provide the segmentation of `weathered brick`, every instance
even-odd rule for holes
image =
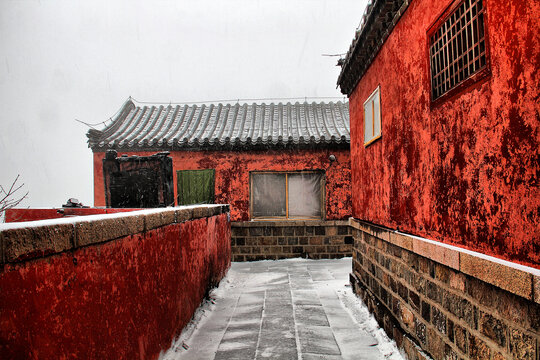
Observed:
[[[411,290],[409,290],[409,302],[410,304],[413,308],[415,310],[418,312],[420,311],[420,299],[419,295],[415,292]]]
[[[287,244],[290,245],[298,245],[298,237],[291,237],[287,239]]]
[[[435,327],[440,333],[445,334],[447,333],[447,319],[443,312],[439,309],[435,307],[433,307],[432,312],[432,323]]]
[[[407,302],[408,300],[408,288],[404,286],[401,282],[398,282],[398,293],[401,298],[405,301]]]
[[[263,234],[263,229],[260,227],[251,227],[253,228],[249,228],[249,235],[254,237],[257,236],[262,236]]]
[[[263,227],[263,236],[272,236],[273,233],[272,228],[273,227],[265,226],[267,227]]]
[[[445,349],[445,344],[442,338],[437,331],[433,330],[432,328],[428,328],[427,335],[427,343],[430,354],[436,359],[442,359],[444,355]]]
[[[248,228],[242,227],[231,227],[231,236],[236,237],[244,237],[248,236]]]
[[[176,217],[176,210],[160,210],[159,212],[151,213],[144,215],[145,220],[145,230],[149,230],[163,226],[168,225],[175,223]]]
[[[199,206],[192,209],[193,211],[193,219],[203,218],[213,216],[214,210],[213,208],[204,206]]]
[[[304,253],[304,247],[300,246],[293,246],[292,248],[292,252],[297,254],[301,254]]]
[[[510,352],[513,357],[517,359],[529,360],[534,360],[536,355],[536,343],[535,339],[531,336],[517,329],[510,329],[510,339],[509,343],[510,347]]]
[[[398,288],[397,284],[398,284],[394,278],[392,276],[390,279],[390,289],[395,293],[397,293],[397,286]]]
[[[309,243],[309,238],[305,237],[300,237],[298,241],[299,241],[299,245],[308,245]]]
[[[339,247],[337,246],[333,246],[331,245],[326,247],[328,252],[333,253],[338,253],[339,251]]]
[[[504,348],[506,345],[506,340],[507,326],[500,320],[494,317],[490,314],[484,313],[482,312],[480,315],[480,319],[479,324],[481,333],[491,339],[495,342],[500,346]]]
[[[431,308],[430,304],[424,301],[422,301],[421,304],[421,314],[423,319],[429,323],[431,318]]]
[[[442,304],[442,289],[436,284],[430,281],[427,281],[427,283],[426,294],[428,298],[440,304]]]
[[[448,317],[447,322],[447,335],[451,342],[454,342],[454,322],[450,319]]]
[[[405,306],[401,306],[400,309],[400,319],[404,324],[405,326],[411,330],[414,329],[414,316],[412,312]]]
[[[325,227],[323,226],[318,226],[314,227],[314,235],[325,235]]]
[[[397,316],[400,314],[401,304],[398,298],[393,296],[392,297],[392,309],[393,313]]]
[[[283,235],[286,236],[294,236],[295,234],[295,228],[290,226],[286,227],[283,227]]]
[[[416,317],[415,322],[415,332],[418,339],[422,344],[426,345],[427,340],[427,336],[426,325],[418,319]]]
[[[496,297],[495,288],[491,285],[472,277],[467,277],[465,283],[466,293],[481,304],[489,308],[495,306]]]
[[[277,237],[277,244],[280,245],[286,245],[290,243],[288,242],[297,242],[297,238],[293,237],[294,238]]]
[[[352,246],[350,245],[339,245],[339,252],[348,254],[351,253],[352,249]]]
[[[238,246],[244,246],[245,244],[245,238],[241,237],[238,237],[234,239],[235,241],[235,245]]]
[[[282,227],[274,226],[276,227],[272,227],[272,236],[283,236],[283,229]]]
[[[337,227],[338,231],[338,235],[348,235],[350,233],[349,230],[349,226],[339,226]]]
[[[448,285],[450,276],[450,271],[448,267],[436,263],[435,266],[435,279],[436,279]]]
[[[453,288],[462,292],[465,292],[466,288],[465,286],[466,280],[466,276],[461,273],[452,270],[450,271],[449,272],[449,285]]]
[[[444,351],[444,359],[447,360],[459,360],[459,355],[447,344],[445,344]]]
[[[260,237],[249,237],[245,238],[245,244],[248,245],[252,246],[256,246],[260,245]]]
[[[457,324],[454,324],[454,331],[455,343],[457,346],[463,353],[468,354],[468,333],[466,329],[461,326]]]
[[[260,240],[260,244],[266,246],[277,245],[277,238],[269,237],[262,237]]]
[[[532,300],[533,287],[531,274],[516,268],[465,253],[461,253],[460,258],[460,270],[467,275],[473,276],[481,280],[494,285],[524,298]]]
[[[5,262],[12,262],[34,258],[56,253],[68,250],[74,248],[74,228],[72,224],[58,224],[53,226],[29,227],[4,230],[0,233],[0,243],[3,243],[4,258]]]
[[[294,231],[295,231],[295,235],[298,236],[305,236],[305,227],[303,226],[298,226],[300,227],[296,227]]]
[[[307,236],[311,236],[315,234],[315,227],[311,226],[306,226],[305,229],[305,235]]]
[[[337,227],[333,226],[327,226],[325,229],[325,234],[329,236],[338,235]]]
[[[76,224],[75,229],[77,245],[82,246],[98,243],[115,239],[125,236],[131,235],[143,232],[144,228],[144,216],[138,215],[134,216],[115,217],[100,220],[86,221],[82,221]]]
[[[193,218],[193,208],[181,208],[175,210],[175,214],[176,222],[179,223],[192,220]]]
[[[345,244],[344,239],[342,236],[331,236],[333,237],[328,237],[329,243],[334,245],[338,245]]]
[[[388,293],[385,288],[381,286],[380,289],[380,297],[381,301],[385,304],[388,304]]]
[[[288,254],[292,253],[292,247],[288,246],[284,246],[283,245],[282,250],[284,254]]]
[[[322,245],[323,243],[323,238],[321,237],[313,237],[309,238],[309,244],[312,245]]]
[[[487,344],[479,338],[469,333],[469,355],[470,359],[475,359],[482,360],[489,359],[491,351]]]

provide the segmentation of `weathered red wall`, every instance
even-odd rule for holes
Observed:
[[[250,220],[249,199],[249,171],[263,171],[325,170],[326,174],[326,218],[329,220],[346,219],[351,216],[350,163],[349,150],[298,150],[296,151],[256,151],[244,152],[222,151],[178,151],[172,152],[175,195],[177,200],[177,187],[176,170],[216,169],[215,179],[216,183],[215,193],[216,203],[231,204],[231,221],[245,221]],[[96,152],[94,156],[94,206],[105,206],[103,171],[102,161],[106,153]],[[154,152],[119,152],[119,157],[121,154],[147,156]],[[334,154],[337,159],[333,162],[329,161],[330,154]]]
[[[103,214],[109,214],[123,212],[128,212],[141,209],[108,208],[66,208],[36,209],[14,208],[5,210],[5,223],[15,222],[34,221],[39,220],[61,218],[65,217],[80,216]]]
[[[389,227],[477,250],[482,252],[538,267],[540,263],[539,218],[540,198],[538,190],[539,150],[539,83],[540,41],[539,35],[540,1],[517,1],[485,0],[491,73],[487,78],[431,109],[426,31],[451,2],[447,1],[415,0],[410,5],[350,97],[353,216]],[[365,148],[363,144],[363,103],[379,84],[381,89],[382,139]]]
[[[209,285],[219,281],[230,265],[230,224],[225,214],[169,225],[135,235],[47,257],[15,264],[5,264],[0,274],[0,359],[155,359],[161,350],[169,347],[172,340],[189,321],[202,300]]]

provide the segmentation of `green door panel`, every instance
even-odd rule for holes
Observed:
[[[215,169],[208,169],[206,170],[181,170],[177,171],[178,205],[203,204],[214,204],[215,173]]]

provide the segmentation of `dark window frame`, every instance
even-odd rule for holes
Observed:
[[[326,220],[326,171],[316,169],[312,170],[305,170],[283,171],[249,171],[249,203],[250,219],[257,221],[317,221]],[[320,183],[321,189],[321,197],[320,201],[321,209],[321,217],[315,218],[307,218],[309,217],[301,218],[289,218],[288,213],[283,217],[257,217],[253,216],[253,175],[262,174],[305,174],[308,173],[322,174]],[[287,193],[286,203],[288,207],[288,195]]]
[[[486,8],[483,0],[454,0],[450,4],[430,27],[427,31],[427,57],[428,61],[430,97],[432,106],[439,104],[452,97],[461,93],[474,85],[480,84],[481,80],[486,79],[491,73],[488,33],[488,18]],[[474,59],[478,59],[478,64],[474,63],[474,67],[478,65],[478,69],[474,69],[472,73],[468,72],[466,76],[457,71],[457,80],[456,82],[456,72],[453,71],[454,78],[449,75],[452,67],[456,70],[460,70],[460,62],[468,55],[468,51],[456,57],[460,50],[460,45],[457,36],[458,31],[463,27],[473,23],[476,18],[476,27],[478,38],[476,44],[472,46]],[[474,16],[471,10],[471,18],[467,21],[467,15],[460,19],[459,23],[455,22],[451,25],[448,31],[444,31],[447,27],[447,20],[452,19],[456,20],[459,13],[463,8],[466,2],[473,3],[476,7],[480,2],[482,6],[480,13],[477,7]],[[437,59],[432,58],[432,50],[437,51],[442,48],[444,53],[445,48],[442,43],[446,34],[451,36],[450,42],[446,42],[447,55]],[[447,83],[448,89],[435,96],[434,83],[441,84],[436,80],[442,80]],[[434,64],[443,68],[447,76],[442,78],[433,78],[438,74],[433,74]],[[481,65],[481,41],[483,40],[485,61],[484,65]],[[438,33],[444,33],[438,40],[439,44],[432,44],[433,37]],[[483,27],[479,27],[478,18],[482,13]],[[468,46],[468,32],[465,31],[465,40]],[[451,56],[455,57],[455,59],[452,64],[448,64]],[[478,54],[474,57],[474,49],[478,47]],[[472,32],[471,45],[474,40],[475,33]],[[480,31],[483,31],[483,39],[480,36]],[[434,61],[435,60],[440,60],[443,62]]]

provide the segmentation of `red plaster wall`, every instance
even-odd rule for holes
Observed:
[[[138,210],[141,209],[107,208],[67,208],[35,209],[25,209],[14,208],[5,210],[5,223],[14,222],[34,221],[38,220],[51,219],[76,216],[82,216],[100,214],[108,214]],[[59,209],[63,212],[58,212]]]
[[[415,0],[410,5],[350,97],[353,216],[407,232],[459,245],[489,254],[538,267],[540,263],[539,220],[540,198],[538,190],[539,151],[539,108],[538,73],[540,57],[540,1],[517,1],[485,0],[491,74],[482,81],[431,108],[426,32],[448,5],[449,1]],[[382,139],[365,148],[363,144],[363,103],[379,84],[381,89]]]
[[[244,152],[222,151],[178,151],[172,152],[175,194],[177,200],[177,188],[176,170],[216,169],[215,177],[216,185],[215,191],[216,203],[231,204],[231,221],[245,221],[250,220],[249,199],[249,172],[270,170],[279,171],[310,170],[326,170],[326,216],[327,220],[346,219],[351,216],[350,167],[350,156],[348,150],[293,150],[289,151],[258,151]],[[102,160],[106,153],[94,153],[94,206],[105,206]],[[129,152],[125,153],[120,151],[119,154],[147,156],[151,155],[155,152]],[[336,161],[331,163],[328,159],[331,153],[336,156]]]
[[[0,274],[0,359],[156,359],[161,349],[167,349],[190,319],[202,300],[209,286],[219,281],[230,265],[230,225],[226,214],[170,225],[143,233],[53,256],[17,264],[6,264]]]

